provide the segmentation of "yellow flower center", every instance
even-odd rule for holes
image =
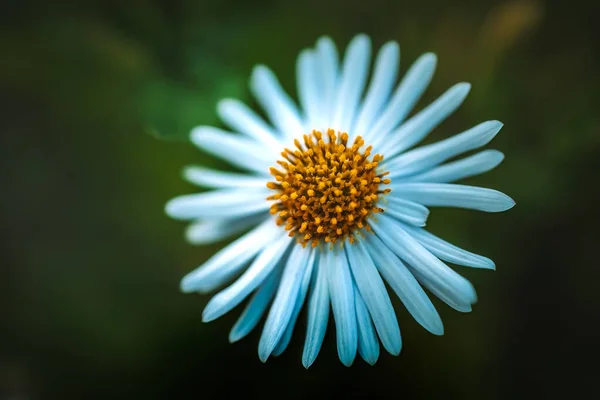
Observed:
[[[268,182],[267,187],[277,192],[266,199],[276,202],[270,208],[271,214],[278,214],[277,225],[285,225],[291,236],[297,235],[303,247],[311,241],[314,248],[322,240],[329,243],[334,243],[348,238],[350,243],[354,242],[357,229],[363,228],[370,230],[367,220],[372,214],[384,211],[376,205],[380,195],[389,193],[390,189],[380,189],[380,184],[389,184],[391,179],[383,178],[388,172],[377,174],[376,169],[383,156],[376,154],[369,160],[372,146],[367,147],[363,152],[359,151],[365,142],[361,137],[357,137],[352,145],[348,147],[348,133],[335,133],[331,128],[327,133],[329,141],[325,141],[321,132],[314,130],[312,134],[303,136],[303,146],[297,138],[294,142],[296,149],[291,150],[286,148],[281,154],[284,160],[277,161],[282,169],[271,167],[270,172],[275,178],[276,182]]]

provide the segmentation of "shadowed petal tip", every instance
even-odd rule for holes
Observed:
[[[427,52],[427,53],[422,54],[419,61],[425,63],[430,64],[434,69],[437,64],[437,56],[435,53],[431,52]]]
[[[471,88],[471,84],[467,82],[461,82],[455,85],[454,85],[453,89],[459,93],[460,93],[461,96],[465,96],[470,92]]]
[[[314,363],[314,359],[310,359],[306,357],[303,356],[302,360],[302,364],[305,369],[311,368],[309,367]]]

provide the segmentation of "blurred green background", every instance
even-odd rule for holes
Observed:
[[[0,151],[0,214],[3,238],[0,242],[0,399],[170,399],[242,396],[291,398],[359,396],[382,398],[545,398],[580,395],[594,388],[598,370],[591,353],[598,348],[600,268],[595,258],[598,244],[600,148],[600,32],[597,3],[535,0],[489,1],[280,1],[204,0],[58,1],[3,1],[0,29]],[[474,282],[480,298],[472,313],[461,315],[435,300],[445,324],[445,336],[431,336],[395,301],[405,346],[399,358],[383,354],[374,368],[359,360],[348,370],[338,361],[333,333],[330,328],[321,355],[308,371],[300,365],[305,326],[303,313],[288,351],[264,365],[257,359],[258,330],[243,341],[230,346],[226,335],[237,317],[238,310],[208,325],[201,322],[201,311],[210,296],[183,295],[178,290],[179,279],[224,245],[193,247],[183,240],[184,225],[166,218],[162,209],[168,198],[197,190],[181,179],[181,169],[188,164],[225,165],[205,155],[186,142],[187,131],[196,124],[216,124],[215,101],[226,95],[250,101],[246,80],[255,62],[272,66],[286,88],[294,95],[295,55],[323,34],[331,35],[342,50],[359,31],[371,35],[375,50],[389,39],[401,43],[401,74],[423,51],[434,51],[440,58],[436,75],[419,108],[458,81],[472,82],[473,88],[463,107],[428,138],[433,142],[489,119],[500,119],[506,125],[491,145],[507,155],[500,168],[466,182],[500,189],[515,198],[518,206],[503,215],[441,209],[433,210],[429,225],[432,231],[463,247],[495,259],[498,271],[458,270]]]

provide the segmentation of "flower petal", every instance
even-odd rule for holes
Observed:
[[[265,200],[271,193],[267,190],[228,189],[226,190],[217,190],[201,193],[178,196],[172,199],[166,204],[165,208],[166,214],[175,219],[185,220],[203,218],[232,218],[241,217],[265,211],[269,209],[269,203]]]
[[[426,278],[418,271],[412,268],[411,271],[420,283],[441,300],[453,309],[464,313],[473,311],[471,306],[474,302],[469,301],[459,295],[455,292],[450,292],[439,283]]]
[[[383,345],[390,354],[397,355],[400,353],[402,343],[397,319],[385,286],[377,270],[362,241],[356,241],[354,244],[345,246],[346,252],[354,280],[366,305],[373,320],[375,327]]]
[[[303,366],[308,369],[316,358],[320,350],[325,335],[329,317],[330,301],[327,275],[329,267],[327,263],[328,259],[326,255],[321,253],[318,261],[315,267],[316,268],[314,281],[311,287],[311,294],[308,305],[308,316],[307,331],[302,359]]]
[[[392,192],[393,196],[413,201],[426,206],[449,207],[453,207],[477,210],[487,212],[500,212],[505,211],[513,207],[516,203],[510,197],[498,191],[491,189],[472,186],[454,184],[438,183],[416,183],[411,182],[392,185]]]
[[[323,93],[323,105],[320,122],[315,128],[326,131],[326,129],[332,127],[332,117],[335,104],[339,75],[339,59],[337,50],[335,44],[329,37],[323,36],[317,42],[316,50],[317,54],[317,69],[320,73]]]
[[[342,363],[346,366],[352,365],[356,354],[358,337],[354,299],[353,283],[347,260],[342,251],[334,247],[335,248],[327,252],[328,266],[328,284],[330,291],[331,303],[335,320],[338,355]]]
[[[434,73],[437,61],[435,54],[431,53],[426,53],[419,57],[412,65],[407,72],[382,113],[374,122],[373,126],[365,135],[365,139],[375,147],[387,138],[387,134],[397,127],[400,122],[403,121],[415,105],[429,84]]]
[[[240,101],[235,99],[222,99],[217,106],[217,112],[221,119],[230,127],[269,147],[277,153],[281,150],[281,145],[278,139],[279,134],[274,131],[267,123],[246,105]]]
[[[285,136],[292,138],[300,137],[305,132],[296,106],[293,101],[281,86],[274,73],[267,67],[263,65],[258,65],[253,70],[251,78],[250,87],[251,91],[270,118],[272,122],[280,131]]]
[[[355,285],[355,305],[357,317],[358,335],[358,351],[361,356],[368,364],[373,365],[377,362],[380,353],[379,342],[368,311],[363,299]]]
[[[260,176],[220,171],[198,166],[189,166],[184,169],[184,178],[190,182],[199,186],[209,188],[240,188],[263,189],[265,188],[268,181],[264,176]]]
[[[188,241],[193,244],[207,244],[214,243],[244,231],[250,227],[262,222],[271,217],[266,213],[261,213],[241,218],[231,219],[199,220],[189,225],[186,231],[186,237]]]
[[[379,215],[377,223],[371,223],[371,225],[381,240],[399,257],[405,261],[426,280],[434,282],[440,289],[465,303],[473,304],[476,300],[476,293],[471,283],[466,279],[454,271],[433,255],[419,243],[408,233],[403,229],[401,224],[384,215]]]
[[[437,257],[445,261],[464,266],[495,270],[495,263],[490,259],[470,252],[462,249],[434,235],[426,230],[405,225],[402,227],[428,250]]]
[[[398,296],[406,308],[416,321],[430,332],[436,335],[442,335],[444,331],[441,319],[430,299],[421,287],[411,272],[404,264],[381,240],[377,235],[369,235],[366,241],[366,245],[375,264],[382,276]]]
[[[470,84],[466,83],[459,83],[449,89],[432,103],[404,123],[396,130],[390,133],[386,140],[386,151],[385,156],[389,159],[418,143],[422,140],[437,126],[458,108],[462,103],[470,90]]]
[[[387,196],[389,197],[384,198],[384,202],[387,202],[387,207],[385,207],[385,212],[389,215],[401,221],[417,226],[425,226],[430,211],[423,205],[397,197]]]
[[[400,56],[400,50],[399,45],[395,42],[387,42],[380,50],[375,63],[374,71],[369,88],[364,100],[357,118],[356,125],[353,129],[354,135],[363,135],[368,132],[374,120],[380,112],[383,105],[388,99],[392,90],[394,82],[397,76]]]
[[[228,280],[237,273],[249,261],[268,243],[275,238],[278,233],[280,233],[280,228],[275,225],[272,220],[267,220],[262,224],[231,243],[215,254],[202,265],[186,275],[181,282],[181,290],[186,293],[199,291],[200,292],[206,292],[212,290]]]
[[[287,326],[293,313],[295,304],[298,300],[301,284],[312,249],[304,248],[300,246],[294,246],[288,259],[278,288],[276,296],[270,310],[259,342],[258,351],[259,357],[262,362],[266,361],[273,351],[284,334]]]
[[[274,243],[266,247],[257,257],[247,270],[231,285],[214,296],[207,304],[202,314],[202,318],[204,322],[209,322],[223,315],[235,307],[242,301],[255,289],[260,285],[269,274],[279,263],[291,242],[291,238],[286,235],[280,238]]]
[[[222,159],[238,167],[264,175],[269,176],[268,167],[273,164],[276,158],[276,154],[264,151],[256,142],[234,134],[213,127],[201,126],[193,129],[190,137],[192,142],[201,149],[214,156]]]
[[[230,344],[238,341],[250,333],[255,328],[275,294],[281,275],[280,270],[275,270],[266,278],[264,283],[258,288],[252,297],[241,315],[231,330],[229,336]]]
[[[369,66],[371,45],[369,37],[363,34],[354,37],[349,44],[344,59],[336,100],[336,106],[334,110],[333,123],[331,128],[345,132],[352,132],[353,121],[360,98],[366,83]]]
[[[430,168],[460,154],[483,146],[489,143],[496,135],[503,125],[500,121],[487,121],[461,133],[439,142],[424,146],[402,154],[391,160],[386,163],[385,168],[390,171],[390,178],[394,178],[402,176],[407,176]]]
[[[504,160],[504,155],[500,152],[496,150],[485,150],[470,156],[453,162],[447,163],[442,165],[418,174],[399,178],[402,182],[421,182],[446,183],[455,181],[484,173],[491,170],[500,164]]]
[[[291,339],[296,322],[305,300],[308,289],[312,280],[312,273],[315,262],[317,251],[313,250],[307,263],[300,289],[296,303],[295,303],[293,312],[285,332],[272,353],[275,356],[280,356],[287,347]]]
[[[320,128],[321,115],[321,111],[323,107],[323,90],[319,74],[317,62],[319,61],[315,52],[310,50],[303,50],[298,57],[296,69],[297,73],[297,90],[300,103],[305,115],[305,133],[311,132],[313,129]]]

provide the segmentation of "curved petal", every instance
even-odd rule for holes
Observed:
[[[268,180],[263,176],[259,176],[239,173],[225,172],[197,166],[189,166],[184,169],[184,178],[191,183],[207,188],[239,188],[260,189],[264,189]]]
[[[211,321],[223,315],[235,307],[242,301],[255,289],[260,285],[269,274],[279,263],[290,244],[291,238],[287,236],[283,236],[274,243],[265,247],[246,271],[231,285],[214,296],[208,303],[202,313],[202,319],[205,323]]]
[[[408,226],[403,226],[403,228],[428,250],[437,257],[445,261],[464,266],[495,270],[495,263],[490,259],[470,252],[462,249],[436,236],[424,229],[416,228]]]
[[[471,304],[476,302],[476,293],[471,283],[466,279],[454,271],[433,255],[413,238],[412,236],[403,229],[401,224],[383,215],[379,215],[377,223],[371,223],[372,227],[381,240],[399,257],[405,261],[426,280],[435,283],[443,291],[465,303]]]
[[[346,132],[352,132],[353,121],[360,98],[366,83],[369,66],[370,56],[370,40],[368,36],[362,34],[354,37],[349,44],[347,49],[342,68],[341,76],[336,98],[336,105],[334,111],[332,128],[339,131]]]
[[[317,251],[313,250],[307,263],[300,287],[298,298],[294,306],[293,312],[284,334],[272,353],[275,356],[280,356],[287,347],[291,339],[296,322],[305,300],[308,289],[312,280],[312,273],[315,262]]]
[[[390,133],[386,139],[386,149],[385,156],[389,159],[418,143],[422,140],[437,126],[451,114],[460,107],[470,90],[470,84],[466,83],[459,83],[449,89],[432,103],[404,123],[396,130]]]
[[[491,189],[471,186],[454,184],[436,183],[402,183],[392,187],[392,195],[401,198],[413,201],[426,206],[449,207],[453,207],[477,210],[487,212],[500,212],[505,211],[513,207],[516,203],[510,197],[498,191]]]
[[[316,269],[314,281],[311,287],[311,294],[308,305],[308,319],[306,336],[302,359],[302,363],[305,368],[309,368],[316,358],[320,350],[326,331],[329,318],[330,299],[329,295],[328,278],[327,279],[329,265],[327,263],[327,258],[324,254],[320,254]]]
[[[203,126],[193,128],[190,138],[193,144],[210,154],[241,168],[255,172],[259,174],[269,176],[269,168],[277,158],[278,154],[264,151],[256,142],[234,134],[213,127]]]
[[[305,133],[311,132],[314,129],[320,128],[321,115],[321,111],[323,107],[323,89],[320,80],[319,71],[317,70],[319,61],[315,52],[308,50],[303,50],[298,56],[296,69],[297,73],[297,90],[300,103],[305,115]]]
[[[442,335],[444,331],[442,321],[434,306],[411,272],[404,264],[381,240],[377,235],[369,235],[366,241],[366,245],[375,264],[382,276],[400,299],[409,312],[417,322],[430,332],[436,335]]]
[[[264,246],[281,232],[281,229],[270,220],[267,221],[231,243],[215,254],[202,265],[186,275],[181,282],[181,290],[186,293],[198,291],[205,292],[212,290],[228,280],[233,276],[240,271],[240,269],[258,253],[262,250]]]
[[[390,171],[390,178],[394,179],[395,177],[406,176],[428,169],[462,153],[481,147],[489,143],[493,139],[503,126],[502,122],[496,121],[487,121],[461,133],[436,143],[420,147],[400,155],[392,160],[387,162],[385,167]]]
[[[503,161],[504,155],[500,152],[496,150],[485,150],[476,154],[453,162],[447,163],[424,172],[418,174],[400,178],[404,182],[419,182],[446,183],[455,181],[484,173],[493,169]]]
[[[262,222],[269,218],[269,214],[265,213],[260,213],[243,218],[229,219],[205,220],[199,220],[189,225],[186,231],[186,239],[193,244],[207,244],[214,243],[244,231],[250,227]]]
[[[165,208],[166,214],[175,219],[185,220],[203,218],[233,218],[246,216],[268,210],[270,206],[266,199],[271,193],[267,190],[262,190],[229,189],[227,190],[218,190],[195,194],[183,195],[172,199],[166,204]]]
[[[374,120],[380,112],[383,105],[388,99],[392,90],[394,82],[397,76],[400,57],[400,50],[399,45],[395,42],[387,42],[380,50],[375,63],[373,76],[366,95],[357,118],[356,125],[353,129],[355,135],[363,135],[367,133]]]
[[[295,246],[287,260],[277,293],[268,315],[259,343],[258,350],[259,357],[262,362],[266,361],[273,351],[284,334],[287,326],[293,313],[295,305],[298,300],[302,278],[303,278],[312,250],[301,246]]]
[[[425,206],[411,201],[396,197],[389,196],[384,198],[384,202],[388,202],[384,212],[393,217],[401,221],[417,226],[425,226],[429,214],[429,210]]]
[[[281,275],[279,270],[275,270],[266,278],[264,283],[258,288],[252,297],[241,315],[231,330],[229,336],[230,343],[238,341],[250,333],[256,326],[260,320],[273,297],[276,291]]]
[[[420,283],[442,301],[452,308],[460,312],[466,313],[473,311],[471,306],[475,302],[471,302],[453,292],[450,292],[439,283],[426,278],[418,271],[412,268],[411,271]]]
[[[374,122],[373,126],[365,135],[365,139],[375,147],[383,140],[387,138],[387,134],[397,127],[400,122],[403,121],[415,105],[428,86],[434,73],[437,61],[435,54],[431,53],[426,53],[419,57],[412,65],[407,72],[382,113]]]
[[[331,303],[335,320],[338,355],[342,363],[346,366],[352,365],[356,354],[358,337],[354,299],[353,283],[347,261],[342,251],[334,247],[335,248],[327,252],[328,266],[328,284],[330,291]]]
[[[362,241],[358,241],[351,245],[345,246],[346,251],[354,280],[366,305],[373,320],[375,327],[383,345],[390,354],[397,355],[400,353],[402,343],[397,319],[385,286],[371,258],[366,250]]]
[[[293,101],[284,90],[281,86],[275,75],[270,69],[263,65],[258,65],[253,70],[251,78],[250,87],[251,91],[270,118],[273,124],[279,129],[283,136],[290,138],[300,137],[305,132],[296,106]]]
[[[368,364],[373,365],[377,362],[380,353],[379,342],[368,311],[363,299],[355,285],[354,287],[355,297],[355,305],[357,317],[358,335],[358,351],[361,356]]]
[[[276,154],[280,151],[282,146],[277,138],[278,136],[267,123],[246,105],[240,101],[235,99],[222,99],[217,106],[217,112],[221,119],[230,127],[271,148]]]

